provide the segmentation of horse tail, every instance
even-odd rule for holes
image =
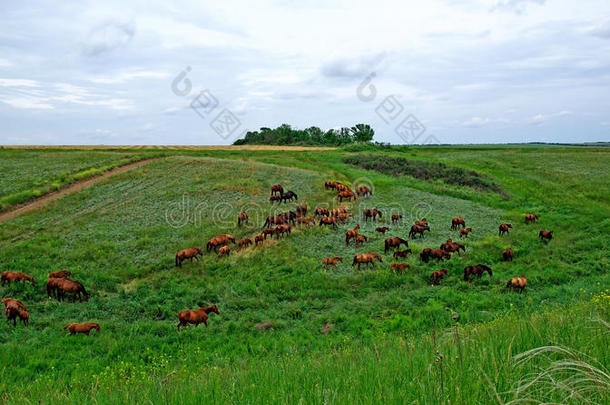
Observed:
[[[176,254],[175,259],[175,267],[178,267],[179,265],[179,259],[178,254]]]

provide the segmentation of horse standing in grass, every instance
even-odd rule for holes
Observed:
[[[261,233],[264,237],[265,241],[268,235],[272,237],[273,237],[275,230],[274,232],[274,228],[264,228]]]
[[[298,197],[296,193],[292,191],[287,191],[286,193],[282,193],[281,196],[281,202],[287,203],[285,202],[289,201],[292,201],[293,199],[297,201],[298,201]]]
[[[544,241],[548,243],[548,242],[552,240],[553,234],[554,231],[550,231],[542,230],[539,233],[539,237],[541,241]]]
[[[367,222],[369,218],[372,218],[373,223],[375,221],[377,216],[379,216],[379,218],[382,218],[382,212],[380,211],[376,208],[372,209],[365,209],[363,212],[363,219]]]
[[[330,214],[329,209],[324,207],[317,207],[314,211],[314,218],[320,217],[323,216],[329,216]]]
[[[389,230],[389,227],[385,226],[383,227],[377,227],[375,230],[375,231],[380,233],[385,234],[385,232]]]
[[[281,195],[284,191],[283,187],[279,184],[275,185],[272,185],[271,188],[271,194],[272,196],[278,194],[276,195]]]
[[[357,235],[355,238],[355,247],[357,247],[360,245],[364,244],[368,239],[365,235]]]
[[[310,218],[300,217],[297,219],[297,223],[309,226],[311,225],[315,225],[314,218]]]
[[[338,193],[337,197],[338,197],[339,202],[343,202],[344,199],[348,199],[348,201],[354,200],[356,199],[356,195],[350,190],[346,190]]]
[[[525,224],[527,224],[535,222],[539,219],[539,215],[532,213],[530,214],[525,214]]]
[[[69,330],[70,334],[74,335],[78,333],[82,333],[88,336],[93,329],[97,330],[99,334],[101,329],[99,324],[95,323],[86,323],[80,324],[76,323],[72,323],[63,327],[63,330]]]
[[[460,229],[460,238],[465,237],[467,238],[469,234],[472,230],[472,228],[463,228],[465,229]]]
[[[492,277],[492,269],[489,267],[485,265],[481,264],[478,264],[474,266],[466,266],[464,269],[464,278],[465,282],[470,280],[470,275],[476,275],[480,279],[482,275],[485,271],[490,275],[488,276]]]
[[[350,239],[355,238],[359,235],[358,234],[360,228],[360,224],[359,223],[351,230],[347,230],[345,234],[345,242],[347,247],[349,244]]]
[[[24,304],[17,300],[10,298],[4,298],[1,302],[5,304],[5,313],[8,323],[12,320],[15,327],[17,323],[17,319],[22,311],[28,311]],[[28,317],[29,320],[29,314]]]
[[[189,259],[192,264],[194,258],[199,261],[198,255],[204,256],[202,250],[196,247],[190,247],[192,248],[185,249],[178,252],[175,257],[175,267],[182,267],[182,261]]]
[[[245,211],[238,214],[238,226],[241,227],[243,223],[248,224],[249,219],[248,215]]]
[[[225,256],[229,256],[230,253],[230,249],[228,245],[224,245],[226,246],[222,246],[219,250],[218,255],[219,258]]]
[[[66,278],[70,277],[71,273],[70,271],[66,270],[60,270],[58,271],[49,273],[49,278]]]
[[[504,250],[502,254],[503,256],[503,260],[506,261],[512,261],[514,256],[514,251],[512,248],[508,248]]]
[[[364,197],[368,195],[373,195],[371,190],[367,187],[365,186],[361,186],[363,187],[358,187],[356,190],[357,195],[360,197]]]
[[[265,235],[261,234],[255,236],[255,246],[258,246],[259,243],[263,243],[265,239]]]
[[[329,265],[333,267],[334,268],[338,262],[343,261],[343,258],[341,257],[328,257],[330,258],[325,258],[322,260],[323,268],[326,269]]]
[[[212,249],[216,252],[219,247],[226,245],[230,242],[234,244],[236,243],[235,238],[231,235],[226,234],[222,234],[213,238],[208,241],[206,247],[206,251],[209,253]]]
[[[390,272],[394,272],[397,274],[404,274],[405,269],[408,268],[410,269],[411,268],[409,264],[405,263],[398,263],[394,262],[390,264]]]
[[[429,225],[427,219],[425,218],[420,219],[422,220],[416,221],[415,220],[415,225],[418,226],[427,226]]]
[[[427,225],[413,225],[410,230],[408,237],[415,239],[415,235],[419,234],[420,238],[424,238],[424,232],[426,231],[430,232],[430,227]]]
[[[207,321],[209,314],[213,312],[219,315],[219,311],[216,305],[212,305],[194,310],[185,310],[178,313],[179,324],[177,326],[179,331],[181,327],[185,327],[189,324],[193,324],[197,326],[201,323],[208,327]]]
[[[336,189],[337,183],[336,181],[326,181],[325,184],[325,188],[326,190],[333,189],[333,190]]]
[[[403,217],[401,214],[392,214],[391,216],[391,220],[392,224],[400,224],[400,222]]]
[[[249,238],[244,238],[239,241],[238,246],[241,248],[250,246],[253,243],[251,239]]]
[[[329,225],[336,229],[337,227],[337,218],[333,217],[321,217],[319,222],[319,226],[325,225]]]
[[[440,245],[440,249],[450,253],[454,253],[457,252],[459,256],[460,249],[461,250],[465,252],[465,245],[460,243],[454,242],[453,243],[452,239],[448,239],[446,242]]]
[[[274,229],[274,233],[275,235],[279,240],[280,236],[286,235],[290,235],[291,231],[291,227],[290,224],[279,224],[281,225],[277,225]]]
[[[451,230],[455,230],[459,228],[460,226],[463,228],[465,228],[465,220],[461,217],[456,217],[452,219],[452,221]]]
[[[404,244],[407,249],[408,247],[408,241],[403,239],[399,237],[393,237],[385,239],[384,244],[385,248],[383,252],[387,254],[388,250],[395,248],[399,249],[401,244]]]
[[[57,286],[58,300],[62,302],[65,298],[65,294],[69,293],[73,295],[73,301],[75,301],[77,297],[81,301],[88,301],[90,296],[89,295],[82,284],[79,282],[65,278],[63,279],[59,279]]]
[[[501,236],[505,234],[509,234],[509,229],[511,229],[513,225],[504,223],[499,225],[499,236]]]
[[[406,249],[403,251],[395,251],[393,254],[394,259],[396,259],[401,258],[406,259],[408,254],[412,253],[412,250],[410,249]]]
[[[358,264],[358,269],[359,271],[362,263],[368,264],[371,264],[372,267],[374,267],[374,263],[375,259],[379,261],[380,262],[382,262],[382,258],[379,254],[370,252],[372,253],[367,253],[359,254],[355,255],[352,263],[352,267],[357,264]]]
[[[270,203],[273,204],[275,202],[281,203],[282,199],[281,200],[281,195],[271,195],[269,199]]]
[[[432,285],[434,285],[438,283],[447,275],[448,271],[449,270],[445,268],[437,271],[433,271],[431,275],[432,283]]]
[[[17,282],[22,281],[29,281],[33,285],[36,283],[33,277],[21,272],[17,272],[3,271],[0,277],[1,285],[3,286],[7,283]]]
[[[297,217],[302,217],[306,216],[307,212],[307,206],[306,204],[302,204],[298,206],[297,205],[296,212]]]
[[[527,280],[525,277],[521,276],[522,277],[515,277],[508,280],[506,287],[514,292],[518,290],[521,294],[523,292],[527,284]]]

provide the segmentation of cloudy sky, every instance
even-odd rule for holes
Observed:
[[[315,125],[325,129],[369,122],[376,130],[376,140],[395,143],[415,142],[482,143],[535,141],[570,142],[610,141],[610,1],[511,0],[345,1],[302,0],[298,2],[274,0],[242,1],[184,1],[180,6],[167,1],[81,1],[67,2],[2,0],[0,10],[0,144],[230,144],[246,130],[288,123],[300,129]]]

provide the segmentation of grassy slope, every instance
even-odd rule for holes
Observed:
[[[533,158],[544,163],[542,168],[528,170],[516,188],[514,175],[532,159],[532,155],[512,154],[508,159],[501,150],[474,153],[453,148],[440,154],[425,150],[413,151],[411,158],[447,160],[460,165],[466,152],[471,165],[496,177],[512,196],[507,202],[465,190],[403,178],[393,178],[348,167],[340,163],[341,152],[291,153],[270,151],[247,154],[223,151],[190,153],[281,164],[272,166],[217,160],[176,157],[127,173],[57,202],[43,212],[16,219],[0,227],[0,261],[6,269],[27,271],[42,279],[48,271],[66,267],[74,271],[75,278],[94,288],[93,300],[85,304],[59,304],[43,299],[42,289],[10,287],[2,295],[23,298],[33,309],[30,329],[0,327],[0,336],[6,349],[0,356],[0,364],[17,366],[0,374],[0,391],[19,397],[35,380],[33,398],[44,392],[44,381],[58,381],[74,388],[76,397],[99,377],[107,384],[123,373],[138,370],[150,374],[151,364],[160,364],[159,379],[172,370],[180,371],[171,380],[176,385],[190,372],[216,364],[221,375],[242,382],[258,373],[274,387],[283,386],[275,395],[297,395],[278,374],[266,373],[277,355],[287,356],[285,372],[315,383],[320,369],[337,355],[350,364],[359,347],[364,349],[363,366],[379,344],[396,353],[396,337],[451,325],[444,308],[447,304],[459,311],[461,322],[486,321],[512,313],[528,314],[550,304],[567,304],[607,285],[607,221],[592,221],[608,212],[607,195],[597,187],[607,165],[602,156],[592,165],[588,150],[563,150],[571,171],[553,169],[557,156],[547,156],[548,150],[540,148]],[[269,184],[281,181],[313,206],[330,201],[331,194],[320,189],[321,182],[330,176],[343,179],[368,178],[376,188],[376,197],[357,204],[378,206],[387,212],[401,209],[408,221],[425,213],[433,225],[433,234],[414,246],[436,246],[450,235],[447,224],[452,215],[462,214],[475,229],[466,256],[446,263],[451,275],[442,287],[428,287],[426,275],[438,266],[409,260],[416,271],[404,277],[390,277],[385,266],[375,271],[353,272],[347,263],[328,273],[320,271],[319,260],[328,255],[352,256],[354,249],[343,245],[343,233],[318,229],[301,232],[256,254],[249,251],[221,261],[206,256],[204,263],[173,271],[171,252],[190,244],[201,245],[206,238],[232,228],[235,215],[243,206],[260,217],[267,209],[266,194]],[[212,318],[209,330],[191,330],[175,334],[175,311],[208,302],[220,302],[222,316]],[[64,337],[59,328],[67,322],[97,320],[103,323],[103,335],[94,339]],[[469,285],[458,280],[461,267],[471,262],[491,263],[496,277]],[[531,282],[526,296],[504,294],[503,283],[507,277],[524,273]],[[189,201],[191,214],[185,227],[173,228],[166,221],[167,206],[178,220],[177,201]],[[574,200],[591,195],[593,202],[585,207],[557,191],[556,181],[574,182]],[[538,228],[553,226],[559,236],[548,246],[539,245],[536,236]],[[499,239],[495,234],[500,219],[518,223],[511,237]],[[544,213],[541,225],[524,227],[521,214],[531,210]],[[502,248],[514,245],[518,254],[513,264],[497,263]],[[267,393],[242,385],[235,394],[251,400]],[[265,335],[252,329],[254,323],[273,320],[276,327]],[[364,388],[346,385],[337,398],[341,403]],[[168,394],[200,397],[201,392],[191,385]],[[412,372],[430,359],[430,347],[416,351],[421,363],[414,362]],[[336,325],[332,334],[322,337],[317,332],[326,321]],[[362,251],[382,249],[381,238],[374,238]],[[378,376],[382,368],[371,366],[362,370]],[[239,236],[255,234],[253,228],[233,232]],[[503,165],[491,165],[499,160],[485,153],[501,154]],[[258,358],[271,354],[275,355],[257,366]],[[404,236],[407,228],[392,231]],[[323,169],[328,173],[319,176],[314,170]],[[238,367],[240,358],[246,358],[244,367]],[[387,388],[395,391],[397,379]],[[478,396],[490,389],[479,387]],[[474,354],[467,360],[479,364]],[[371,228],[361,232],[373,237]],[[308,366],[299,365],[301,355]],[[102,398],[111,393],[101,390]]]

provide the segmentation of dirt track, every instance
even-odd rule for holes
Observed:
[[[113,175],[125,172],[149,163],[157,158],[151,158],[127,164],[122,166],[116,167],[98,176],[88,179],[79,181],[59,190],[44,195],[32,201],[19,206],[4,213],[0,214],[0,223],[11,219],[23,213],[31,211],[43,206],[50,202],[69,194],[77,192]]]

